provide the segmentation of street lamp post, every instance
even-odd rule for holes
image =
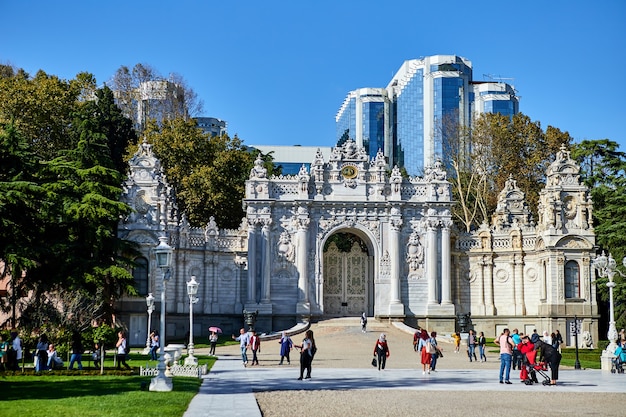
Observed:
[[[150,336],[151,330],[151,316],[154,310],[154,305],[155,299],[150,292],[146,298],[147,312],[148,312],[147,331],[147,337],[146,346],[144,350],[144,354],[148,354],[151,349],[151,340]]]
[[[193,356],[194,351],[193,334],[193,305],[199,300],[196,296],[198,289],[199,284],[196,282],[195,276],[191,276],[191,280],[187,282],[187,291],[189,298],[189,304],[190,326],[189,334],[188,355],[184,363],[185,365],[189,365],[198,366],[198,359]]]
[[[603,251],[601,256],[597,257],[593,262],[594,267],[598,272],[599,276],[603,278],[608,278],[607,286],[609,289],[609,303],[610,307],[609,326],[607,337],[610,343],[601,355],[601,364],[602,370],[610,371],[611,367],[611,363],[614,357],[617,346],[616,342],[618,335],[615,323],[614,312],[613,289],[615,286],[613,279],[616,272],[623,276],[625,276],[617,269],[617,265],[610,252],[608,258]],[[626,267],[626,256],[623,260],[623,263]]]
[[[170,268],[173,249],[167,244],[165,235],[159,238],[159,243],[155,250],[157,265],[161,270],[163,274],[163,280],[161,292],[160,336],[159,334],[160,349],[159,362],[157,366],[158,374],[151,381],[149,391],[171,391],[173,387],[171,378],[168,378],[165,374],[166,367],[164,355],[165,335],[165,319],[166,283],[169,279],[171,274]]]

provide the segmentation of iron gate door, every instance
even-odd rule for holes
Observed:
[[[367,289],[368,275],[368,254],[362,250],[358,243],[353,244],[350,252],[340,252],[334,242],[329,245],[324,255],[324,313],[329,315],[354,316],[368,311],[368,293]]]

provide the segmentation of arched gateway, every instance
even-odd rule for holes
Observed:
[[[237,230],[220,229],[213,219],[204,227],[192,227],[176,207],[174,190],[169,186],[150,144],[144,141],[129,162],[129,173],[122,200],[134,209],[119,225],[119,237],[135,242],[142,253],[133,272],[140,297],[126,296],[116,306],[121,322],[128,323],[132,346],[146,343],[148,325],[145,296],[151,293],[157,300],[166,288],[167,335],[181,337],[189,330],[189,302],[185,283],[194,275],[199,285],[198,302],[193,304],[194,334],[201,334],[208,326],[219,325],[226,333],[239,331],[243,310],[259,311],[256,327],[263,332],[288,328],[304,317],[355,316],[364,311],[379,318],[400,319],[441,332],[455,331],[455,313],[470,314],[473,325],[492,338],[504,327],[523,329],[560,329],[571,346],[573,335],[568,331],[576,317],[582,321],[582,330],[598,337],[598,309],[591,265],[596,245],[592,219],[593,205],[587,187],[580,183],[579,168],[563,147],[546,171],[547,184],[539,195],[538,218],[536,222],[514,178],[507,180],[490,222],[469,233],[455,232],[454,247],[450,248],[450,185],[440,164],[426,170],[423,178],[403,178],[396,168],[389,175],[382,153],[372,160],[351,142],[334,149],[327,162],[319,153],[308,170],[303,167],[298,175],[268,178],[259,159],[246,182],[246,217]],[[162,235],[174,249],[169,281],[157,267],[154,249]]]
[[[246,184],[245,204],[248,233],[248,273],[245,310],[259,310],[259,316],[295,315],[300,316],[356,316],[363,312],[383,318],[398,318],[423,316],[453,323],[455,311],[451,296],[450,267],[451,188],[441,164],[427,169],[423,178],[402,178],[398,167],[387,173],[385,158],[381,152],[372,160],[349,140],[342,146],[334,149],[327,163],[319,152],[308,171],[303,165],[298,175],[269,178],[259,157]]]

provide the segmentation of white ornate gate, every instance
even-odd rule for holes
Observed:
[[[324,255],[324,313],[328,315],[340,315],[345,316],[358,315],[368,311],[368,284],[369,280],[368,255],[363,251],[358,243],[354,241],[350,252],[341,252],[333,241]]]

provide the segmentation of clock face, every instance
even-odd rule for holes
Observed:
[[[358,171],[356,167],[349,165],[342,167],[341,173],[344,178],[351,179],[355,178],[358,174]]]

